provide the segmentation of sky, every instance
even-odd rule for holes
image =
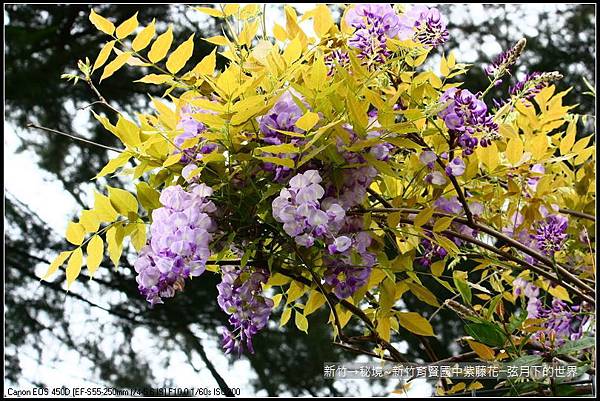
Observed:
[[[37,166],[37,155],[31,151],[15,152],[20,144],[18,128],[4,121],[4,167],[5,190],[27,205],[54,229],[59,235],[65,232],[69,219],[79,212],[79,206],[57,180]],[[43,364],[39,364],[32,356],[34,350],[23,349],[21,360],[23,371],[27,373],[20,384],[25,388],[33,381],[57,385],[74,386],[97,386],[89,373],[92,367],[87,359],[81,359],[77,353],[64,348],[56,349],[56,341],[49,337],[46,347],[53,352],[46,353]],[[159,378],[172,379],[176,386],[187,387],[201,383],[208,386],[217,386],[197,355],[192,356],[192,365],[198,368],[199,372],[195,371],[183,353],[179,352],[171,355],[156,355],[153,368]],[[230,387],[242,387],[242,395],[266,396],[266,391],[253,392],[249,383],[252,378],[253,371],[246,360],[238,361],[230,368],[227,358],[220,350],[216,341],[197,331],[205,346],[208,356]],[[81,333],[91,330],[96,322],[111,319],[107,312],[92,308],[92,315],[80,320],[81,311],[77,303],[70,299],[64,300],[72,314],[74,328],[79,324]],[[548,4],[531,5],[533,13],[524,21],[518,21],[524,32],[532,36],[536,34],[537,13],[543,10],[554,9],[561,6]],[[468,63],[474,61],[476,54],[469,43],[463,43],[456,51],[458,61]],[[137,349],[143,349],[151,344],[148,332],[140,328],[135,331],[132,342]],[[89,110],[73,110],[75,133],[83,131],[89,115]],[[430,395],[431,386],[422,380],[416,382],[408,392],[409,397]],[[282,21],[282,6],[269,5],[269,32],[276,21]],[[485,13],[481,5],[469,5],[474,22],[485,18]],[[357,387],[355,395],[371,395],[371,389],[368,382],[354,382]],[[497,43],[491,41],[483,44],[485,50],[491,54],[497,54],[502,50]],[[312,9],[315,4],[294,4],[299,14]],[[82,291],[82,286],[92,285],[80,279],[71,287],[74,292]],[[86,191],[90,204],[93,199],[92,185]],[[307,21],[302,26],[309,35],[313,29]],[[162,363],[162,357],[171,358],[167,370]],[[460,20],[465,15],[458,10],[452,18]],[[40,265],[35,269],[38,274],[44,273],[46,266]],[[389,382],[387,387],[390,392],[397,383]],[[207,18],[193,12],[191,18]],[[109,352],[111,344],[108,339],[105,345]],[[402,348],[405,344],[396,344]]]

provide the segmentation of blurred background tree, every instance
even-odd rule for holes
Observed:
[[[40,281],[36,273],[45,269],[55,254],[67,246],[60,233],[56,232],[27,205],[5,191],[5,300],[5,368],[7,382],[39,384],[35,374],[24,369],[24,352],[39,365],[74,361],[82,366],[78,371],[87,382],[122,388],[171,385],[160,370],[176,369],[182,364],[172,356],[181,354],[198,376],[208,370],[217,385],[226,382],[210,355],[221,352],[216,328],[226,324],[226,316],[216,305],[217,275],[208,273],[190,283],[187,290],[165,304],[151,310],[138,294],[132,266],[134,255],[126,250],[119,271],[105,265],[94,278],[68,293],[63,290],[64,272],[50,282]],[[110,147],[119,144],[93,120],[75,121],[76,111],[97,100],[84,84],[73,85],[59,78],[61,74],[75,71],[77,59],[95,58],[106,38],[88,22],[90,5],[5,5],[5,117],[20,141],[19,151],[35,152],[39,168],[51,174],[81,207],[89,207],[86,201],[90,180],[108,160],[107,151],[62,137],[25,129],[28,122],[79,135]],[[538,13],[531,6],[485,5],[482,10],[466,5],[439,5],[450,21],[451,40],[444,48],[474,52],[472,60],[460,60],[475,64],[468,79],[469,89],[478,90],[488,86],[481,65],[525,35],[528,40],[527,50],[519,62],[518,72],[559,70],[565,76],[558,89],[574,88],[567,98],[570,103],[579,103],[579,114],[593,114],[593,99],[584,95],[583,76],[591,81],[595,75],[595,10],[593,5],[563,5]],[[257,393],[273,396],[285,393],[292,395],[357,395],[355,383],[334,384],[322,377],[323,361],[353,360],[356,356],[331,345],[326,311],[311,317],[308,337],[291,325],[278,329],[278,315],[273,316],[271,325],[255,339],[256,354],[242,357],[252,375],[251,388],[242,389],[242,394]],[[138,19],[144,26],[155,17],[162,27],[173,22],[176,41],[183,41],[192,31],[203,37],[216,35],[221,29],[214,20],[200,23],[189,16],[192,11],[182,5],[96,5],[95,10],[120,22],[139,10]],[[132,82],[144,74],[137,69],[123,68],[99,87],[103,95],[114,107],[132,115],[147,105],[147,94],[160,96],[153,86]],[[438,358],[445,358],[458,351],[455,339],[463,334],[461,322],[452,320],[454,315],[442,311],[432,322],[438,336],[429,345]],[[415,337],[403,332],[398,340],[407,341],[401,348],[409,360],[417,360],[426,354]],[[431,312],[435,309],[417,300],[405,298],[408,309]],[[211,50],[211,44],[196,40],[194,59],[199,59]],[[383,387],[375,385],[368,392],[373,395],[386,394]],[[109,178],[109,185],[122,186],[117,178]],[[195,380],[196,386],[205,385],[208,379]]]

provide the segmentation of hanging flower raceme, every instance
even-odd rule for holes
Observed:
[[[498,138],[498,126],[493,120],[493,116],[489,115],[486,104],[469,91],[465,89],[450,88],[441,96],[440,102],[444,104],[448,104],[445,109],[438,113],[438,116],[443,119],[450,133],[452,141],[462,148],[464,155],[471,155],[479,143],[484,147],[488,146],[492,139]],[[479,139],[474,135],[478,135],[482,138]]]
[[[526,39],[522,38],[513,47],[501,53],[497,56],[494,59],[485,69],[485,72],[491,77],[497,80],[505,74],[510,72],[511,67],[515,64],[518,58],[521,54],[526,44]],[[502,82],[497,81],[497,85]]]
[[[399,18],[399,22],[398,39],[405,40],[411,39],[424,45],[431,48],[436,47],[446,42],[449,36],[449,33],[446,28],[446,22],[440,13],[436,8],[431,8],[421,5],[415,5],[404,13]]]
[[[387,39],[395,37],[398,33],[399,29],[399,19],[392,7],[388,4],[359,4],[350,9],[346,15],[346,23],[350,26],[356,28],[355,32],[348,42],[349,46],[353,47],[359,50],[358,58],[369,60],[379,63],[383,63],[391,54],[386,45]]]
[[[520,101],[526,106],[530,105],[530,101],[544,88],[550,85],[554,82],[562,79],[562,75],[558,72],[547,72],[543,73],[537,72],[533,72],[526,75],[525,78],[519,81],[513,86],[509,88],[510,99],[507,100],[503,99],[502,100],[494,99],[494,103],[496,107],[500,107],[512,101]]]
[[[223,266],[221,270],[222,274],[222,282],[216,286],[219,294],[217,300],[219,305],[223,311],[230,315],[229,322],[233,327],[233,331],[223,328],[222,337],[222,343],[225,353],[232,353],[241,354],[244,344],[250,352],[254,353],[252,337],[266,326],[269,317],[274,304],[272,300],[264,296],[262,292],[262,284],[266,283],[269,276],[266,270],[260,269],[241,268],[237,266]]]
[[[189,105],[184,105],[181,110],[181,116],[177,128],[184,131],[173,139],[173,144],[179,148],[183,147],[186,141],[194,139],[207,130],[207,128],[205,124],[195,119],[192,115],[199,113],[204,113],[215,114],[213,112]],[[217,148],[217,144],[208,141],[204,139],[200,138],[197,144],[193,147],[184,149],[181,162],[185,164],[194,162],[201,159],[202,155],[211,153]],[[175,153],[180,151],[176,148]]]
[[[212,189],[204,184],[193,184],[186,190],[178,185],[165,188],[160,195],[160,201],[163,207],[154,210],[152,214],[151,237],[150,244],[143,249],[134,265],[140,292],[151,304],[163,303],[162,298],[169,298],[174,296],[177,290],[183,290],[184,280],[193,276],[199,276],[204,272],[206,263],[211,254],[209,247],[216,226],[211,216],[216,210],[214,203],[208,199],[212,194]]]

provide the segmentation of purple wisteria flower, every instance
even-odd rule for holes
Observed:
[[[350,58],[346,52],[338,49],[334,49],[334,50],[326,55],[324,59],[324,63],[328,68],[328,76],[332,76],[336,70],[340,68],[345,69],[350,63]]]
[[[174,296],[176,291],[183,289],[185,279],[194,276],[199,276],[204,272],[206,261],[211,255],[209,247],[216,225],[210,215],[216,211],[216,206],[207,198],[212,195],[212,189],[204,184],[192,184],[187,191],[178,185],[165,188],[162,192],[159,199],[163,207],[154,210],[152,214],[151,237],[150,244],[143,248],[134,266],[137,273],[138,290],[152,305],[163,302],[162,298],[169,298]]]
[[[464,173],[465,169],[465,165],[464,161],[460,158],[459,157],[455,157],[452,161],[447,164],[445,171],[448,176],[460,176]]]
[[[226,354],[232,353],[241,354],[244,344],[250,352],[254,353],[252,337],[266,326],[274,304],[272,300],[264,296],[262,292],[262,284],[267,282],[268,274],[266,270],[262,269],[251,270],[247,268],[242,269],[238,266],[222,266],[222,281],[217,286],[219,294],[217,300],[221,309],[229,315],[229,322],[233,327],[233,332],[227,329],[223,329],[222,336],[222,344]]]
[[[423,5],[416,5],[399,16],[399,23],[398,38],[401,40],[407,40],[412,39],[420,43],[429,47],[436,47],[446,42],[449,36],[449,34],[446,28],[447,23],[440,13],[436,8],[430,8]]]
[[[568,219],[561,215],[550,215],[536,227],[536,233],[531,237],[535,242],[536,248],[546,255],[552,256],[557,251],[561,250],[567,237]]]
[[[304,113],[302,109],[294,100],[293,96],[301,100],[308,109],[308,105],[304,102],[301,95],[291,88],[282,94],[273,107],[263,116],[258,119],[259,123],[259,128],[263,136],[262,141],[269,145],[277,145],[285,143],[298,144],[302,144],[305,139],[294,137],[291,139],[286,135],[276,130],[298,133],[305,132],[295,125],[297,121]],[[267,171],[273,171],[275,174],[275,181],[282,182],[289,176],[290,168],[288,167],[266,162],[262,167]],[[271,156],[295,160],[299,154],[279,154],[273,155],[268,153],[264,153],[265,156]]]
[[[522,52],[526,44],[526,39],[522,38],[514,46],[496,56],[492,62],[485,69],[485,71],[488,75],[497,79],[504,75],[506,73],[510,74],[510,69],[516,62],[518,58]]]
[[[397,15],[389,4],[358,4],[348,11],[345,18],[347,24],[357,29],[349,40],[348,44],[352,47],[359,49],[359,58],[368,60],[372,60],[378,63],[383,63],[391,54],[387,48],[386,42],[388,38],[394,37],[398,34],[399,28],[399,19]]]
[[[476,96],[466,89],[450,88],[440,98],[440,103],[447,103],[447,107],[437,114],[443,119],[451,135],[451,140],[462,148],[463,154],[468,155],[472,154],[479,142],[484,147],[491,144],[491,140],[498,137],[498,125],[493,121],[493,117],[488,114],[488,110],[486,104]],[[482,135],[481,142],[474,135]]]
[[[184,130],[183,132],[174,138],[173,143],[178,147],[182,147],[186,140],[194,138],[206,131],[207,128],[205,124],[193,118],[193,114],[202,113],[216,114],[213,111],[201,109],[197,107],[189,105],[185,105],[181,107],[180,119],[176,128]],[[193,148],[184,149],[181,163],[187,164],[202,158],[202,155],[210,153],[217,149],[218,145],[210,142],[202,138]],[[174,153],[180,153],[177,148]]]
[[[583,336],[583,328],[590,318],[582,313],[582,305],[575,305],[571,307],[566,303],[558,298],[552,297],[551,307],[546,307],[538,297],[540,293],[539,288],[533,284],[522,278],[518,278],[513,281],[513,294],[515,297],[522,296],[527,299],[527,305],[526,309],[528,318],[541,320],[540,324],[543,330],[535,332],[531,338],[535,341],[542,344],[547,347],[555,347],[560,346],[569,340],[577,340]]]
[[[526,75],[524,79],[521,80],[509,88],[509,92],[511,96],[511,99],[515,98],[523,103],[524,105],[529,106],[532,99],[544,88],[556,81],[562,79],[562,75],[558,72],[543,73],[537,72],[533,72]],[[494,104],[496,107],[500,107],[509,102],[509,100],[500,99],[502,100],[494,99]]]
[[[327,270],[325,274],[325,283],[331,286],[335,295],[340,299],[344,299],[350,296],[360,288],[366,284],[370,275],[370,269],[365,268],[349,267],[340,264],[339,266],[333,267]]]

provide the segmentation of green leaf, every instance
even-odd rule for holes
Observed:
[[[160,193],[145,182],[140,182],[136,184],[137,196],[139,202],[145,210],[149,213],[153,210],[161,207],[162,206],[159,199],[160,197]]]
[[[585,349],[590,348],[595,346],[595,337],[586,336],[577,340],[571,341],[566,342],[566,343],[556,350],[556,354],[563,354],[567,355],[569,354],[578,352]]]
[[[104,243],[98,235],[94,235],[88,243],[86,248],[87,254],[87,263],[88,273],[91,279],[97,270],[101,263],[103,259],[104,249]]]
[[[136,198],[132,194],[127,191],[120,189],[107,186],[108,188],[110,202],[119,213],[124,216],[128,216],[129,212],[137,213],[138,209],[138,204]]]
[[[427,320],[417,313],[413,312],[396,312],[397,317],[400,325],[409,331],[419,335],[428,336],[434,336],[433,329],[431,325]]]
[[[492,346],[496,346],[500,347],[503,346],[506,340],[506,337],[502,331],[495,325],[491,323],[485,323],[470,323],[465,325],[465,330],[467,334],[471,336],[477,341],[484,344]]]
[[[472,297],[472,293],[467,281],[467,273],[462,271],[453,271],[453,280],[456,287],[461,295],[462,299],[464,300],[466,304],[471,305]]]

